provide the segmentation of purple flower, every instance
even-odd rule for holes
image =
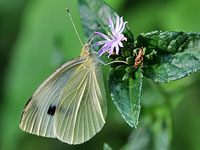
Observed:
[[[108,36],[104,34],[99,32],[96,32],[94,33],[104,38],[106,40],[100,41],[94,44],[94,46],[96,46],[103,45],[99,51],[98,54],[99,57],[103,54],[108,51],[109,52],[109,56],[108,57],[112,54],[113,54],[114,49],[115,49],[117,56],[119,53],[119,48],[122,47],[123,47],[122,41],[127,41],[127,39],[122,33],[124,29],[127,22],[126,20],[124,23],[123,18],[124,17],[119,18],[119,16],[117,16],[116,21],[115,27],[113,22],[110,16],[109,19],[109,26],[111,30],[111,32],[112,33],[108,32]]]

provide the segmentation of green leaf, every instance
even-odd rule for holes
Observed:
[[[164,128],[163,128],[159,134],[155,136],[154,143],[154,145],[153,149],[156,150],[169,150],[170,148],[170,139],[169,132],[168,130],[170,129]]]
[[[146,127],[144,128],[145,127],[141,127],[137,130],[133,130],[129,137],[128,141],[122,148],[122,150],[151,150],[152,135],[150,134],[152,134],[150,130],[148,130],[150,129]]]
[[[171,109],[168,107],[164,106],[160,106],[151,110],[151,112],[145,112],[139,129],[132,132],[127,143],[123,146],[122,150],[169,150],[170,148],[170,144],[172,137],[172,122]]]
[[[146,125],[142,127],[141,127],[137,130],[133,130],[133,131],[130,135],[128,141],[122,148],[122,150],[169,150],[170,148],[170,140],[169,136],[168,129],[167,127],[162,128],[159,132],[157,132],[151,128],[152,125]]]
[[[122,116],[128,124],[132,127],[133,127],[137,128],[139,117],[141,106],[140,104],[141,100],[142,80],[143,75],[142,74],[141,70],[137,70],[139,71],[135,72],[135,78],[131,77],[127,80],[124,81],[122,80],[123,74],[119,74],[121,73],[117,71],[111,71],[109,75],[109,85],[112,99],[120,112]]]
[[[144,76],[153,80],[157,82],[168,82],[173,80],[177,80],[181,78],[183,78],[191,73],[198,71],[200,68],[200,33],[188,32],[189,33],[179,32],[167,32],[155,31],[148,33],[139,35],[137,39],[137,46],[139,47],[144,46],[142,47],[147,47],[147,50],[150,51],[156,50],[157,52],[156,57],[150,62],[146,62],[145,61],[146,65],[144,68]]]
[[[103,148],[103,150],[112,150],[112,148],[106,143],[104,143]]]
[[[154,115],[152,115],[151,122],[149,125],[150,129],[152,131],[153,137],[152,137],[153,142],[152,149],[155,150],[169,150],[170,148],[170,144],[172,137],[172,121],[171,108],[169,106],[163,105],[165,106],[161,106],[154,109]]]
[[[110,32],[109,23],[108,18],[109,20],[109,16],[111,17],[113,21],[116,20],[116,16],[118,16],[118,14],[102,0],[79,0],[79,10],[83,27],[83,29],[86,39],[88,39],[91,34],[95,31],[102,32],[106,34],[108,32]],[[124,33],[128,39],[133,40],[133,36],[127,25],[126,26],[125,30],[124,28]],[[99,40],[101,39],[97,38],[92,42],[100,41]]]

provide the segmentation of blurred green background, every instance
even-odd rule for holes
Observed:
[[[0,0],[0,85],[0,149],[5,150],[47,150],[56,149],[58,150],[69,149],[73,150],[78,149],[103,149],[103,145],[106,141],[114,150],[118,150],[122,147],[125,149],[137,149],[138,144],[143,144],[144,138],[141,143],[137,142],[130,142],[134,136],[136,139],[138,135],[133,133],[142,130],[143,122],[150,114],[147,110],[152,106],[160,107],[163,103],[163,91],[167,94],[173,106],[172,117],[172,130],[173,136],[170,149],[175,150],[200,150],[200,86],[200,73],[196,73],[184,79],[164,84],[155,84],[148,79],[144,79],[141,119],[138,130],[134,130],[129,127],[122,118],[110,98],[106,77],[109,67],[103,67],[108,101],[108,114],[105,126],[96,136],[89,141],[81,145],[76,146],[72,146],[62,143],[58,140],[39,137],[21,131],[19,127],[19,122],[22,110],[27,100],[44,79],[59,66],[66,61],[79,56],[81,49],[81,45],[76,36],[69,18],[65,11],[66,6],[70,9],[74,20],[83,41],[84,39],[78,9],[78,2],[75,0],[61,0],[57,1],[41,0]],[[119,14],[125,18],[135,37],[143,32],[149,32],[153,30],[167,30],[191,32],[200,32],[200,0],[194,0],[106,0],[106,2],[114,8]],[[151,112],[156,114],[160,112],[156,109]],[[161,149],[167,149],[161,146]]]

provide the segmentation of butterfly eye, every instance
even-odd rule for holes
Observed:
[[[89,53],[93,52],[92,51],[92,47],[90,46],[87,48]]]
[[[85,46],[87,50],[88,53],[91,54],[93,52],[92,47],[91,45],[87,44],[85,44]]]

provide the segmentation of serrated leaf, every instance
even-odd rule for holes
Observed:
[[[102,0],[79,0],[79,10],[84,32],[86,40],[88,39],[91,34],[95,31],[101,32],[106,34],[110,31],[108,17],[109,19],[109,15],[113,20],[116,20],[116,16],[118,16],[118,14],[109,6]],[[123,32],[125,33],[127,38],[133,40],[133,36],[127,25]],[[99,40],[101,39],[97,38],[92,42],[100,41]]]
[[[137,46],[141,47],[142,46],[147,47],[149,51],[154,49],[157,51],[157,55],[153,61],[154,62],[149,62],[149,63],[144,69],[144,75],[148,78],[149,78],[157,82],[168,82],[173,80],[177,80],[186,76],[189,74],[197,71],[200,70],[200,33],[190,32],[186,33],[182,32],[167,32],[156,31],[148,33],[139,35],[137,39]]]
[[[123,81],[122,78],[123,75],[119,74],[121,73],[116,71],[111,71],[109,75],[109,85],[112,99],[120,112],[122,116],[128,124],[132,127],[133,127],[137,128],[139,117],[141,106],[140,104],[141,100],[142,80],[142,74],[141,70],[139,70],[135,73],[135,77],[134,80],[131,76],[128,81]]]

